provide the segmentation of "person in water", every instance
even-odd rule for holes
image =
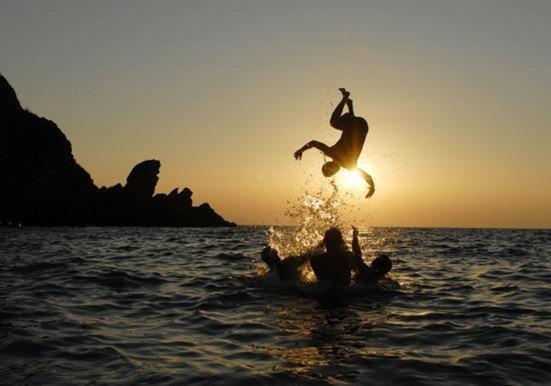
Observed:
[[[325,144],[315,140],[310,141],[294,153],[295,160],[300,160],[304,151],[313,148],[320,150],[323,154],[332,159],[332,161],[326,162],[322,167],[322,172],[325,177],[330,177],[337,173],[341,167],[350,170],[357,170],[367,183],[369,188],[366,198],[370,197],[374,194],[375,188],[372,177],[365,171],[357,167],[357,161],[361,152],[369,129],[367,122],[364,118],[355,116],[353,109],[353,101],[349,98],[350,94],[346,89],[340,88],[342,95],[342,99],[335,109],[330,120],[330,125],[334,128],[342,132],[340,139],[331,147]],[[342,114],[345,104],[348,106],[348,113]]]
[[[300,267],[305,263],[309,262],[318,280],[341,285],[348,285],[352,277],[352,272],[355,272],[357,281],[366,282],[375,282],[385,276],[392,269],[392,263],[388,255],[381,255],[376,258],[368,265],[363,261],[356,228],[353,229],[352,251],[348,250],[344,241],[341,231],[337,228],[331,228],[325,232],[322,244],[325,248],[325,252],[289,257],[283,260],[279,256],[278,251],[270,247],[266,247],[262,252],[261,257],[271,270],[276,270],[281,280],[296,280],[300,274]]]

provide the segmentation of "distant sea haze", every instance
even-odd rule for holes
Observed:
[[[27,228],[0,228],[0,383],[8,385],[23,384],[71,385],[78,384],[375,384],[518,385],[551,383],[551,288],[551,230],[369,228],[361,231],[360,237],[366,261],[378,252],[390,253],[395,266],[388,282],[376,287],[357,285],[329,292],[315,283],[284,283],[267,273],[258,255],[266,241],[266,227],[207,228],[54,228]]]

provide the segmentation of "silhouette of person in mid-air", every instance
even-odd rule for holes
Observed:
[[[340,88],[342,95],[342,99],[335,109],[330,120],[330,125],[336,129],[342,131],[341,137],[334,145],[330,147],[323,143],[313,140],[309,142],[294,153],[295,160],[300,160],[304,151],[313,148],[319,149],[323,154],[333,160],[325,163],[322,167],[322,172],[325,177],[330,177],[337,173],[341,167],[350,170],[357,170],[369,186],[369,190],[366,196],[367,199],[374,194],[375,189],[373,180],[371,176],[363,170],[357,167],[357,161],[362,150],[368,130],[368,124],[364,118],[355,116],[353,110],[353,101],[349,98],[350,94],[346,89]],[[348,107],[349,113],[342,114],[345,103]]]

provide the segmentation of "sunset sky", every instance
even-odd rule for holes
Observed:
[[[350,221],[368,226],[551,227],[551,1],[470,0],[466,1],[136,1],[0,1],[0,72],[12,83],[24,107],[57,123],[72,143],[76,159],[100,186],[124,182],[132,166],[145,159],[160,159],[162,164],[157,193],[188,185],[194,192],[194,203],[209,202],[223,217],[241,224],[289,223],[285,209],[307,190],[330,186],[320,170],[324,157],[315,150],[307,151],[299,163],[291,157],[294,151],[313,138],[332,145],[340,133],[329,126],[328,119],[339,98],[338,86],[350,89],[357,114],[367,118],[370,128],[360,162],[374,177],[377,190],[372,199],[364,200],[365,190],[348,182],[343,174],[336,181],[347,205]]]

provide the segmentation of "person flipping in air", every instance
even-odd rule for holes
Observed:
[[[342,87],[340,90],[343,96],[342,99],[335,109],[330,120],[330,125],[336,129],[342,131],[341,137],[334,145],[330,147],[323,143],[313,140],[309,142],[294,153],[295,160],[300,160],[304,151],[313,148],[320,150],[323,154],[332,159],[332,161],[326,162],[322,167],[322,172],[325,177],[330,177],[337,173],[341,167],[350,170],[357,170],[369,186],[369,190],[366,196],[367,199],[374,194],[375,188],[372,177],[365,171],[357,167],[357,161],[362,150],[368,130],[368,124],[364,118],[355,116],[353,110],[353,101],[349,99],[350,93]],[[348,107],[349,113],[342,114],[345,103]]]

